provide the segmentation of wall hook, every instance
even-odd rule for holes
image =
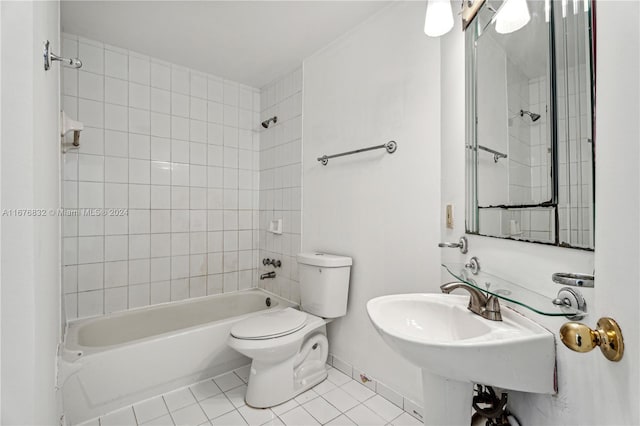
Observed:
[[[49,70],[53,61],[60,61],[69,65],[74,68],[82,68],[82,62],[77,58],[65,58],[57,55],[50,51],[50,43],[47,39],[44,43],[43,55],[44,65],[44,69],[45,71]]]

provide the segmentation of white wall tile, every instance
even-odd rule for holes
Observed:
[[[91,44],[81,41],[79,44],[79,48],[78,55],[82,58],[83,66],[83,70],[99,74],[103,74],[104,70],[104,53],[103,49],[93,44]]]
[[[145,305],[247,288],[253,285],[257,241],[259,221],[253,219],[254,181],[259,182],[259,157],[251,155],[259,139],[252,129],[259,123],[260,93],[255,89],[87,39],[78,42],[71,36],[62,43],[72,56],[81,56],[85,65],[82,70],[63,70],[63,105],[66,111],[86,123],[81,150],[65,153],[63,165],[63,203],[65,208],[100,208],[129,209],[126,215],[68,217],[63,222],[64,293],[70,317],[104,314]],[[239,214],[238,206],[249,209]],[[238,233],[240,216],[242,231]]]
[[[104,65],[105,75],[123,80],[126,80],[128,77],[128,58],[125,54],[106,49],[104,53],[104,58],[105,62]]]
[[[104,76],[80,70],[78,76],[78,96],[81,98],[89,99],[97,101],[104,101]]]
[[[128,111],[125,106],[110,104],[105,104],[104,111],[104,125],[105,129],[116,130],[123,132],[128,132]]]
[[[134,108],[145,109],[145,110],[150,108],[150,88],[149,86],[136,83],[129,83],[129,106]]]
[[[105,261],[110,262],[124,260],[128,259],[128,238],[125,234],[125,236],[105,236]]]
[[[165,90],[171,90],[171,70],[169,64],[163,64],[153,61],[150,67],[151,76],[150,77],[151,81],[150,82],[152,87],[159,88]]]
[[[141,56],[135,55],[129,55],[129,81],[145,85],[150,85],[150,63],[148,59]]]
[[[106,156],[128,157],[128,134],[124,132],[120,131],[109,130],[105,130],[104,133],[105,142],[104,143],[104,152]]]
[[[104,110],[104,105],[102,102],[86,99],[78,99],[78,119],[83,122],[85,126],[98,127],[102,127],[104,122],[103,118]]]
[[[82,292],[78,293],[78,316],[83,317],[99,315],[103,314],[103,290],[94,291]]]
[[[189,74],[189,70],[185,68],[180,67],[173,65],[171,71],[171,81],[172,85],[171,89],[173,92],[180,93],[186,95],[190,94]]]

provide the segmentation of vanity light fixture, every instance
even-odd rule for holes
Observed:
[[[531,18],[526,0],[505,0],[505,2],[498,12],[495,18],[495,31],[501,34],[506,34],[514,32],[522,28],[529,22]]]
[[[454,24],[451,4],[449,0],[428,0],[425,19],[424,31],[427,36],[434,37],[438,37],[447,33],[452,29]]]

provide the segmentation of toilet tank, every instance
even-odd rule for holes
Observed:
[[[297,257],[299,272],[301,310],[325,318],[336,318],[346,315],[350,273],[352,258],[323,253],[300,253]]]

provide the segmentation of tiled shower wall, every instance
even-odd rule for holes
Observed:
[[[260,261],[264,258],[281,260],[282,264],[280,268],[265,266],[259,261],[259,273],[275,271],[277,277],[258,281],[259,286],[297,303],[300,301],[296,254],[301,250],[301,211],[302,165],[302,69],[298,69],[263,88],[261,92],[261,121],[274,116],[278,117],[277,123],[261,133],[260,146]],[[275,234],[268,231],[270,221],[282,219],[282,234]]]
[[[247,288],[254,286],[258,245],[258,221],[260,93],[256,89],[100,43],[64,34],[63,56],[82,58],[83,66],[81,70],[63,69],[63,108],[71,118],[77,118],[85,124],[78,150],[65,145],[64,164],[63,207],[72,213],[85,208],[102,209],[107,215],[65,217],[63,224],[64,241],[63,276],[67,318],[91,316],[143,306]],[[109,209],[125,209],[125,215],[113,215]]]
[[[583,64],[569,68],[566,77],[563,69],[558,69],[558,126],[559,202],[560,236],[561,240],[576,246],[593,247],[593,222],[594,218],[593,191],[593,175],[592,140],[590,95],[587,91],[589,85],[587,67]]]
[[[506,161],[509,167],[508,176],[508,200],[510,204],[523,204],[531,202],[531,169],[530,146],[530,127],[532,123],[527,116],[520,117],[519,111],[529,107],[529,86],[527,76],[507,57],[506,61],[507,75],[508,128],[508,158],[498,161]]]

